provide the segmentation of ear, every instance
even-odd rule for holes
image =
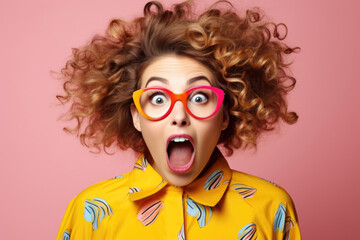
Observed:
[[[225,108],[223,111],[223,119],[222,126],[221,130],[223,131],[224,130],[228,127],[229,121],[229,113]]]
[[[133,105],[132,103],[130,108],[132,116],[133,124],[136,130],[137,129],[140,133],[141,131],[140,121],[139,114],[140,114],[136,108],[134,104]]]

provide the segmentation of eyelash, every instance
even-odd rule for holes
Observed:
[[[156,91],[152,93],[149,97],[149,99],[151,99],[155,96],[157,95],[161,95],[164,96],[163,92],[158,90],[156,90]]]

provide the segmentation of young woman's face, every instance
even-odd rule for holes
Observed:
[[[221,106],[218,112],[209,118],[200,120],[190,115],[186,110],[182,102],[177,100],[172,110],[166,117],[161,120],[155,121],[150,120],[141,115],[133,105],[132,108],[133,122],[136,129],[141,132],[147,146],[151,155],[147,157],[154,169],[164,178],[170,183],[177,186],[184,186],[192,182],[201,172],[207,164],[220,136],[222,130],[226,129],[228,122],[228,118],[226,114],[224,116],[223,106]],[[176,94],[183,93],[191,88],[201,86],[214,86],[215,78],[209,69],[197,61],[191,58],[171,55],[157,58],[148,65],[141,76],[141,89],[147,88],[158,87],[165,88]],[[154,92],[158,98],[153,100],[153,96],[146,96],[146,102],[151,97],[152,101],[160,101],[161,104],[164,100],[162,96]],[[194,99],[199,96],[193,96]]]

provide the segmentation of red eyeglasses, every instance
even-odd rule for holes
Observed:
[[[187,112],[196,119],[207,119],[214,115],[220,108],[224,99],[224,93],[221,89],[209,86],[198,86],[188,90],[185,92],[180,94],[176,94],[165,88],[158,88],[158,87],[142,89],[133,92],[133,100],[138,111],[147,119],[155,121],[161,120],[168,116],[172,110],[176,102],[181,100]]]

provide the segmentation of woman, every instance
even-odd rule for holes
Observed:
[[[78,133],[83,144],[89,147],[106,148],[115,144],[122,149],[131,148],[140,154],[132,172],[90,186],[73,199],[69,205],[59,231],[57,239],[263,239],[301,239],[295,207],[289,195],[280,187],[263,179],[230,169],[218,146],[230,156],[236,148],[256,146],[256,139],[262,132],[271,130],[280,118],[290,124],[297,122],[297,114],[288,111],[285,96],[295,85],[295,79],[285,74],[288,64],[284,63],[284,55],[296,51],[282,43],[275,24],[261,22],[260,14],[248,10],[243,18],[231,10],[223,11],[213,7],[198,16],[192,14],[189,1],[174,6],[172,10],[164,10],[159,2],[149,2],[144,9],[144,16],[129,22],[114,20],[110,23],[107,36],[95,36],[90,44],[82,48],[74,50],[73,57],[62,71],[66,79],[64,85],[65,95],[58,98],[63,102],[71,102],[70,116],[78,121],[77,128],[68,131]],[[275,32],[272,38],[271,29]]]

